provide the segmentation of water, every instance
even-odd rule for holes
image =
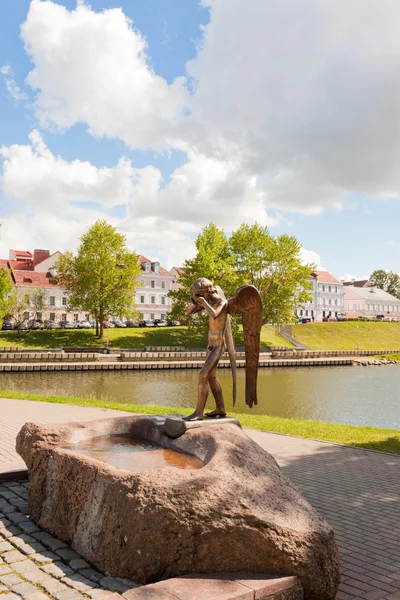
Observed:
[[[314,419],[336,423],[344,423],[392,428],[400,428],[400,365],[383,367],[317,367],[260,369],[258,386],[259,404],[251,409],[246,406],[244,400],[244,369],[238,370],[238,397],[236,408],[232,408],[231,370],[221,369],[218,373],[224,392],[225,402],[228,413],[266,414],[286,417]],[[0,389],[51,395],[88,397],[116,402],[191,408],[196,404],[198,370],[173,370],[169,371],[81,372],[0,373]],[[208,407],[213,408],[213,400],[210,394]]]
[[[195,457],[169,449],[165,449],[146,441],[140,441],[126,436],[118,435],[112,435],[112,436],[93,438],[84,442],[72,444],[62,448],[77,455],[82,455],[90,457],[106,463],[118,468],[127,470],[135,473],[144,472],[161,467],[168,466],[183,469],[198,469],[204,466],[202,462]]]

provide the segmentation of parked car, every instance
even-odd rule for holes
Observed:
[[[309,323],[311,322],[311,318],[305,317],[307,318],[302,318],[301,322],[304,324],[305,323]]]
[[[155,321],[154,320],[155,326],[160,327],[165,327],[169,325],[165,319],[160,319]]]
[[[168,326],[179,326],[182,324],[179,321],[173,320],[172,321],[168,321]]]
[[[60,328],[63,329],[74,329],[74,327],[73,322],[69,321],[60,321],[59,324]]]
[[[115,319],[114,322],[115,327],[118,328],[125,328],[126,326],[126,324],[120,320],[119,319]]]
[[[138,321],[128,320],[125,322],[125,326],[128,328],[138,327],[139,326],[139,322]]]
[[[12,321],[8,319],[4,319],[2,325],[2,330],[10,330],[14,329],[14,325]]]
[[[115,328],[115,324],[113,322],[109,321],[104,321],[103,324],[103,328]]]
[[[50,330],[57,329],[59,328],[59,324],[56,321],[52,320],[45,320],[44,323],[44,328]]]
[[[150,320],[143,320],[139,322],[139,327],[153,327],[155,326],[154,321]]]
[[[86,320],[83,320],[79,322],[78,328],[81,329],[91,329],[92,327],[92,325],[90,321]]]
[[[28,323],[28,329],[38,330],[40,329],[44,329],[44,325],[43,321],[39,320],[29,320]]]

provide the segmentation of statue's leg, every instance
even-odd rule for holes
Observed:
[[[211,373],[209,379],[209,384],[216,403],[216,409],[210,412],[206,413],[206,417],[225,417],[226,413],[223,396],[222,386],[217,378],[217,367],[215,367]]]
[[[199,374],[198,389],[198,399],[195,412],[183,419],[188,421],[201,420],[204,418],[204,411],[207,401],[209,389],[209,379],[211,374],[216,367],[217,364],[221,355],[221,349],[215,346],[209,353]]]

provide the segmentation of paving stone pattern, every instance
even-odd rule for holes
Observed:
[[[124,579],[106,576],[93,568],[66,544],[40,529],[29,519],[27,498],[29,482],[24,481],[4,483],[0,486],[0,600],[82,600],[89,598],[105,600],[123,600],[120,594],[137,587],[135,583]]]
[[[333,526],[341,555],[342,579],[337,600],[400,600],[400,457],[387,454],[287,436],[249,430],[248,434],[259,444],[272,454],[289,477],[294,481],[309,500]],[[0,600],[18,600],[21,596],[1,580],[4,575],[18,573],[17,567],[28,561],[54,582],[68,586],[66,592],[80,595],[63,598],[70,600],[90,595],[77,589],[79,583],[73,580],[75,587],[62,578],[72,578],[65,573],[59,580],[42,569],[46,566],[63,564],[94,584],[91,598],[102,594],[101,588],[113,589],[108,580],[81,559],[67,553],[66,545],[38,529],[26,516],[26,484],[19,486],[14,483],[2,485],[0,497],[0,544],[8,543],[13,547],[0,546]],[[25,421],[62,422],[128,414],[120,411],[4,399],[0,399],[0,472],[6,468],[6,463],[24,465],[14,451],[15,436]],[[10,552],[17,552],[24,557],[22,561],[8,562],[3,556]],[[40,590],[56,600],[64,600],[45,591]],[[39,595],[36,600],[45,600]]]

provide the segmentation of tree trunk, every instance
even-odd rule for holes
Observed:
[[[100,311],[99,320],[99,332],[98,336],[100,340],[101,339],[103,338],[103,331],[104,315],[102,310]]]
[[[99,322],[97,318],[96,319],[96,335],[98,338],[99,334]]]

